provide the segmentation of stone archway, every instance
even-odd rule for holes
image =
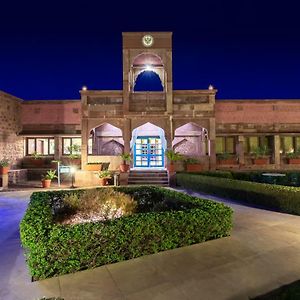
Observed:
[[[149,122],[148,122],[136,128],[132,132],[132,137],[130,143],[131,150],[134,159],[133,164],[134,168],[164,168],[165,164],[164,154],[167,146],[167,143],[165,137],[165,133],[163,129]]]
[[[172,143],[173,148],[175,151],[187,156],[195,157],[209,155],[209,144],[208,133],[207,129],[196,124],[191,122],[189,122],[179,127],[175,130],[174,139]]]
[[[113,156],[120,155],[124,150],[124,141],[121,129],[112,125],[108,123],[104,123],[94,128],[90,132],[92,139],[92,145],[88,146],[92,148],[92,151],[88,151],[93,155],[100,155]]]

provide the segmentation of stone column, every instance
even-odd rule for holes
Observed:
[[[215,131],[215,118],[210,118],[209,121],[209,137],[210,143],[209,168],[211,170],[215,170],[216,168],[216,157],[215,140],[216,136]]]
[[[239,134],[236,146],[236,151],[239,163],[240,167],[241,166],[245,165],[244,146],[244,142],[245,140],[244,136],[240,135]]]
[[[81,137],[82,141],[81,148],[81,169],[84,169],[86,164],[87,164],[88,160],[87,154],[88,144],[87,145],[88,141],[89,134],[88,131],[88,120],[84,118],[82,120],[82,126]]]
[[[62,147],[63,147],[62,142],[62,137],[58,136],[56,136],[54,137],[55,143],[55,148],[54,159],[56,160],[60,160],[63,154]]]
[[[280,136],[278,135],[274,135],[274,157],[275,167],[276,169],[280,169],[281,164],[280,151]]]
[[[126,153],[130,153],[130,148],[131,132],[131,120],[129,119],[125,119],[124,126],[123,134],[124,144],[124,152]]]

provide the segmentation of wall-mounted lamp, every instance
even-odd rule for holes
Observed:
[[[213,90],[214,89],[213,85],[210,84],[208,88],[209,90]]]
[[[87,89],[87,86],[83,86],[82,89],[84,91],[88,90]]]

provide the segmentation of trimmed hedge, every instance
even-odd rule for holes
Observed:
[[[226,178],[247,181],[273,184],[289,186],[300,186],[300,171],[287,171],[281,172],[287,176],[277,177],[262,176],[263,173],[279,173],[274,171],[247,171],[249,172],[243,171],[222,171],[218,170],[216,171],[209,171],[194,173],[195,174],[203,175],[208,176]]]
[[[232,210],[228,207],[219,203],[194,197],[178,192],[156,187],[123,187],[116,190],[132,195],[138,203],[140,213],[104,222],[87,223],[74,225],[61,225],[54,222],[55,216],[63,205],[63,199],[66,194],[83,192],[83,190],[67,191],[53,191],[33,193],[26,213],[20,225],[21,242],[26,251],[25,252],[30,271],[34,279],[40,279],[73,272],[133,258],[166,250],[193,244],[229,235],[232,227]],[[168,211],[151,211],[154,202],[174,203],[179,205],[168,205]]]
[[[263,206],[267,208],[278,210],[282,212],[293,214],[300,215],[300,188],[251,182],[231,179],[188,174],[180,173],[182,174],[177,174],[177,183],[181,186],[185,188],[203,192],[252,204]]]

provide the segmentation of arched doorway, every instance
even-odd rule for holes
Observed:
[[[133,154],[133,167],[138,169],[139,168],[153,169],[158,168],[164,168],[165,164],[164,154],[167,145],[165,137],[165,134],[163,129],[149,122],[148,122],[141,126],[140,126],[133,130],[132,134],[132,138],[130,144],[131,150]]]
[[[91,141],[89,144],[89,153],[92,155],[117,156],[123,153],[124,145],[124,141],[122,135],[122,130],[108,123],[104,123],[99,126],[92,129],[90,133],[91,135]]]
[[[135,92],[140,91],[163,91],[163,86],[159,76],[155,71],[146,69],[137,76],[134,86],[134,90]]]
[[[161,58],[156,54],[146,52],[148,53],[142,53],[135,57],[130,68],[130,89],[132,92],[141,91],[156,91],[163,92],[165,87],[165,81],[166,73],[165,75],[164,65]]]
[[[175,130],[175,135],[172,144],[174,151],[178,152],[186,156],[195,157],[204,156],[209,155],[210,150],[209,145],[208,133],[207,129],[200,126],[194,123],[190,122],[180,127]]]

